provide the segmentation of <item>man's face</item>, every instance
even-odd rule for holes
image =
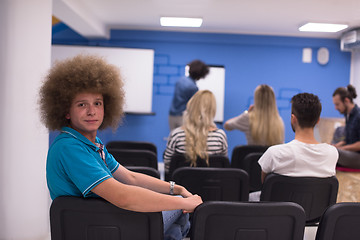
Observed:
[[[336,94],[338,95],[333,96],[333,102],[336,110],[337,110],[342,114],[343,114],[347,113],[347,107],[343,101],[342,102],[339,94]]]
[[[91,93],[78,93],[72,102],[69,113],[65,117],[70,120],[70,126],[77,131],[90,140],[95,139],[98,129],[101,125],[103,121],[104,115],[104,108],[103,97],[101,94]]]

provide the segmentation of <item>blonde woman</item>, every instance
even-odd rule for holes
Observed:
[[[270,86],[263,84],[255,88],[254,99],[254,105],[250,106],[249,110],[244,112],[240,115],[225,122],[224,128],[227,130],[232,130],[237,129],[244,132],[246,136],[248,145],[262,145],[269,146],[279,144],[284,142],[284,123],[278,112],[274,91]]]
[[[205,159],[207,165],[209,165],[208,158],[209,155],[215,154],[227,156],[228,147],[226,134],[222,129],[218,129],[214,123],[214,119],[216,111],[216,102],[214,94],[210,91],[206,90],[201,90],[196,93],[189,101],[187,104],[186,110],[184,114],[184,122],[182,126],[173,130],[170,134],[164,154],[165,173],[168,174],[171,158],[176,153],[181,153],[185,154],[190,162],[190,166],[196,167],[198,157]]]

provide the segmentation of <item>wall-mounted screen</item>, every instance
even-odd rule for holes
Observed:
[[[154,55],[154,50],[150,49],[130,49],[126,48],[104,47],[74,46],[72,45],[52,45],[52,63],[57,60],[62,60],[80,54],[89,54],[102,56],[110,63],[119,67],[121,75],[124,81],[125,99],[125,104],[124,108],[126,113],[147,114],[152,114],[153,77]]]
[[[209,65],[209,74],[203,79],[198,80],[196,83],[199,89],[200,90],[204,90],[204,89],[212,91],[215,96],[217,105],[217,109],[216,114],[214,120],[216,122],[223,122],[224,120],[224,103],[225,81],[225,68],[222,66],[217,66]],[[186,66],[185,69],[185,75],[188,76],[188,66]]]

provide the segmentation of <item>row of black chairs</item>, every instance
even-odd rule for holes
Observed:
[[[306,216],[303,208],[299,204],[288,202],[238,202],[210,201],[200,205],[195,209],[190,240],[229,240],[246,239],[269,240],[303,240],[305,223]],[[76,197],[58,197],[51,203],[50,214],[51,240],[58,240],[159,240],[163,239],[163,229],[162,214],[158,212],[148,213],[130,211],[118,208],[102,199],[96,198],[87,199]],[[338,203],[329,207],[321,217],[316,235],[316,240],[354,240],[360,238],[360,203]]]
[[[231,156],[231,163],[227,157],[215,155],[209,156],[209,163],[210,167],[223,168],[231,167],[232,168],[245,170],[249,177],[249,192],[260,191],[262,187],[261,176],[261,168],[258,161],[262,155],[268,148],[268,146],[252,145],[237,145],[233,150]],[[172,176],[172,173],[178,168],[189,164],[184,155],[175,154],[171,160],[170,167],[169,176]],[[198,162],[203,160],[199,159]]]
[[[194,214],[192,239],[197,240],[234,239],[255,239],[259,240],[282,239],[303,239],[306,215],[303,208],[299,204],[288,202],[276,202],[256,203],[252,202],[248,203],[220,202],[206,202],[198,207]],[[316,236],[316,240],[354,240],[360,238],[360,230],[359,226],[360,218],[360,203],[338,203],[328,207],[322,215],[320,219]]]
[[[271,173],[265,179],[261,192],[260,201],[285,202],[294,202],[299,204],[305,209],[307,226],[316,224],[327,207],[336,203],[338,188],[338,181],[335,176],[327,178],[303,177],[289,177]],[[173,175],[175,182],[187,188],[190,192],[200,195],[204,201],[231,201],[235,202],[244,201],[248,201],[249,193],[249,181],[247,173],[243,170],[230,168],[226,169],[216,168],[199,168],[183,167],[176,170]]]
[[[261,169],[258,163],[258,161],[262,154],[267,150],[268,146],[246,145],[239,145],[234,148],[231,157],[231,163],[228,157],[225,156],[213,155],[209,157],[209,166],[219,168],[236,168],[245,170],[249,176],[249,191],[252,192],[261,190],[262,183],[261,182]],[[132,141],[110,141],[106,146],[108,150],[115,158],[118,161],[124,166],[144,166],[158,169],[157,154],[157,146],[150,142]],[[169,181],[174,171],[181,167],[189,166],[190,163],[183,154],[176,154],[172,157],[169,172],[165,174],[165,180]],[[197,167],[205,167],[206,165],[204,160],[199,158],[197,161]]]
[[[178,154],[174,155],[170,166],[170,174],[166,176],[166,180],[172,179],[177,183],[187,188],[190,192],[198,194],[202,197],[204,201],[248,201],[248,193],[254,190],[263,190],[260,199],[263,201],[290,201],[298,203],[305,209],[307,222],[308,225],[316,223],[324,210],[329,206],[335,203],[338,189],[338,183],[336,177],[326,178],[300,178],[288,177],[272,174],[267,177],[263,187],[261,181],[261,169],[257,162],[260,157],[267,148],[263,146],[248,146],[239,146],[234,149],[232,158],[243,159],[242,161],[233,160],[231,164],[233,168],[229,168],[230,164],[228,158],[221,156],[209,156],[210,167],[204,168],[205,164],[203,159],[198,159],[197,164],[197,168],[188,168],[189,163],[183,154]],[[129,169],[147,174],[159,178],[161,174],[155,169],[150,167],[132,166],[128,166]],[[139,144],[147,146],[154,151],[155,147],[151,147],[151,144],[136,142],[132,144],[135,149]],[[108,143],[109,149],[117,147]],[[124,147],[129,147],[129,143],[125,143]],[[257,184],[254,188],[254,183]]]
[[[106,144],[107,151],[113,155],[116,160],[124,166],[144,166],[153,168],[158,170],[157,148],[156,145],[150,142],[140,141],[111,141]]]
[[[106,144],[106,148],[109,149],[118,149],[137,150],[145,150],[150,151],[156,154],[157,156],[157,149],[156,145],[150,142],[142,141],[110,141]]]
[[[209,157],[210,167],[205,167],[206,165],[203,159],[197,159],[197,168],[188,168],[189,164],[184,154],[175,154],[171,161],[169,174],[165,176],[165,180],[173,180],[177,183],[187,188],[190,192],[198,194],[202,197],[204,201],[247,201],[249,192],[261,190],[260,200],[265,201],[289,201],[298,203],[305,209],[307,222],[308,225],[318,222],[321,215],[326,208],[336,202],[338,187],[338,183],[336,177],[324,178],[312,178],[306,177],[298,178],[282,176],[274,174],[271,174],[267,177],[263,187],[261,180],[261,169],[257,161],[268,147],[264,146],[254,146],[248,145],[235,147],[233,152],[231,166],[227,157],[214,155]],[[130,143],[114,142],[123,146],[115,145],[111,142],[106,146],[110,149],[121,148],[148,148],[143,151],[151,151],[156,153],[156,149],[155,145],[145,142],[134,142]],[[127,167],[133,170],[144,173],[159,178],[160,175],[158,171],[151,167],[131,166]],[[129,149],[121,151],[131,151]]]
[[[148,151],[154,153],[156,157],[157,155],[157,149],[156,145],[150,142],[142,141],[111,141],[106,144],[106,148],[111,151],[116,150],[114,149],[121,150],[129,150]],[[253,153],[262,153],[266,151],[268,147],[267,146],[249,145],[239,145],[234,148],[232,152],[231,161],[231,167],[238,168],[242,168],[243,164],[242,162],[243,160],[248,154]]]
[[[209,158],[209,167],[206,163],[205,160],[198,157],[196,167],[201,167],[222,168],[230,168],[230,163],[228,157],[220,155],[210,155]],[[172,177],[174,172],[178,169],[182,167],[189,167],[190,165],[190,160],[189,162],[184,154],[175,153],[171,158],[169,169],[169,173],[165,173],[165,179],[166,181],[173,180]]]
[[[303,177],[289,177],[271,173],[266,177],[261,190],[260,201],[294,202],[299,204],[305,209],[307,225],[313,225],[317,223],[325,209],[329,206],[336,203],[338,188],[338,181],[335,176],[327,178]],[[179,167],[173,174],[172,179],[177,183],[187,188],[190,192],[200,195],[204,201],[231,201],[235,202],[248,201],[249,197],[249,179],[248,175],[244,170],[232,168],[186,167]],[[155,177],[160,178],[158,171],[152,168],[146,167],[127,167],[135,171],[151,175]]]

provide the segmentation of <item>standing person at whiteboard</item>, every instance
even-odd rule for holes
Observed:
[[[186,105],[189,100],[198,90],[196,83],[197,80],[201,79],[206,77],[209,72],[209,67],[203,62],[199,60],[194,60],[188,64],[189,68],[189,77],[184,76],[180,78],[177,82],[175,86],[174,94],[170,108],[169,115],[169,123],[170,131],[176,128],[181,126],[183,122],[183,118],[182,116],[185,109]]]
[[[274,91],[271,87],[265,84],[261,84],[255,89],[254,98],[254,105],[251,105],[249,109],[238,116],[228,120],[225,122],[224,127],[227,130],[232,130],[237,129],[245,133],[248,145],[259,145],[270,146],[283,143],[284,141],[284,123],[278,112]]]

